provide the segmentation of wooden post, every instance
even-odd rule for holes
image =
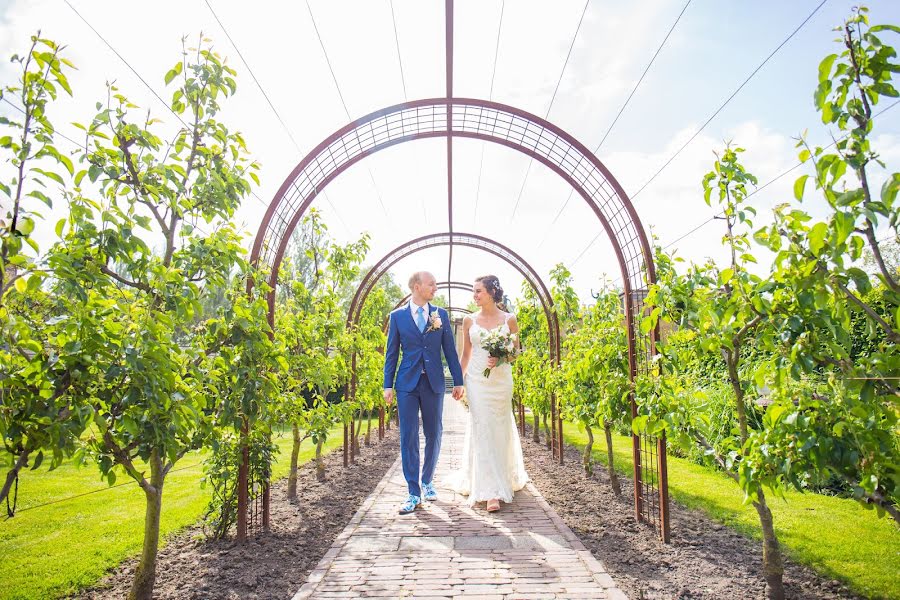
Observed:
[[[385,436],[385,411],[383,405],[379,409],[379,413],[378,417],[379,421],[378,429],[379,441],[383,440]]]
[[[349,431],[348,426],[345,422],[343,429],[343,465],[345,468],[349,466],[349,456],[350,448]]]
[[[659,483],[660,537],[665,544],[670,542],[669,497],[668,499],[667,470],[666,437],[664,431],[658,439],[658,443]]]
[[[249,461],[249,449],[247,443],[249,428],[249,423],[244,416],[241,431],[241,441],[242,445],[241,454],[241,462],[238,474],[238,483],[237,532],[237,541],[242,543],[246,541],[248,528],[247,520],[248,506],[248,483]]]

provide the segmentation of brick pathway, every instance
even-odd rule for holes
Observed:
[[[386,597],[514,599],[572,598],[626,599],[599,561],[595,559],[531,484],[517,494],[513,503],[490,515],[482,507],[471,509],[465,505],[464,498],[441,486],[442,479],[456,467],[462,449],[465,411],[448,396],[445,405],[442,453],[435,478],[439,499],[410,515],[402,516],[396,512],[408,492],[398,459],[310,575],[293,599]]]

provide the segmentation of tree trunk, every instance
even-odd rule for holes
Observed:
[[[136,569],[131,589],[128,596],[128,600],[152,600],[155,581],[160,529],[161,503],[164,478],[163,460],[160,456],[158,448],[151,452],[149,463],[151,474],[149,484],[145,480],[142,484],[146,499],[144,540],[140,560]]]
[[[539,413],[535,411],[533,414],[534,425],[533,428],[533,440],[536,444],[540,442],[540,417]]]
[[[293,442],[291,456],[288,483],[287,497],[289,501],[295,501],[297,497],[298,463],[298,459],[301,441],[299,426],[295,423],[292,423]]]
[[[592,465],[592,457],[591,453],[594,440],[592,430],[590,426],[585,426],[586,432],[588,437],[588,441],[583,452],[583,465],[586,476],[593,476]]]
[[[20,454],[13,468],[8,472],[5,483],[0,493],[0,502],[3,502],[7,497],[17,477],[20,470],[27,465],[28,457],[30,452],[26,450]]]
[[[391,406],[387,405],[385,408],[385,431],[390,431],[390,427],[392,418],[392,413]]]
[[[372,417],[372,410],[367,410],[366,415],[367,413],[367,425],[364,442],[366,446],[371,446],[371,439]]]
[[[772,514],[767,505],[762,489],[759,489],[759,502],[754,502],[762,529],[763,537],[763,564],[764,576],[767,585],[766,590],[767,598],[771,600],[780,600],[785,597],[783,583],[783,561],[779,545],[774,528]]]
[[[617,473],[614,467],[614,455],[613,450],[611,425],[609,421],[604,421],[604,430],[606,442],[608,458],[608,469],[612,490],[617,496],[621,495],[621,489]]]
[[[552,449],[553,440],[549,426],[547,420],[547,415],[545,412],[542,416],[543,423],[545,434],[546,441],[546,445],[548,449]]]
[[[320,439],[316,445],[315,459],[316,463],[316,472],[317,480],[321,482],[325,481],[325,467],[322,455],[323,441]]]

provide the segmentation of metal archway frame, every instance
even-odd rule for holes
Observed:
[[[559,365],[560,351],[560,329],[551,294],[540,276],[529,263],[511,249],[495,241],[480,235],[460,233],[455,234],[437,233],[413,239],[390,251],[371,268],[358,287],[348,311],[347,324],[348,329],[357,326],[366,300],[381,278],[399,261],[415,253],[432,248],[449,245],[451,234],[453,239],[452,243],[485,251],[505,261],[518,271],[535,291],[542,306],[550,334],[549,347],[551,359],[555,365]],[[551,392],[551,449],[556,460],[562,463],[564,454],[563,450],[562,419],[558,413],[555,392]],[[350,442],[355,439],[355,423],[351,420],[350,425],[344,427],[344,463],[347,467],[355,458],[355,444]],[[347,388],[347,396],[352,399],[356,397],[356,354],[351,356],[351,381]],[[525,435],[525,423],[524,406],[519,405],[519,426],[521,435]],[[379,435],[383,435],[383,413],[379,414]],[[470,290],[472,285],[461,284]]]
[[[268,269],[272,291],[269,296],[270,322],[274,323],[274,306],[278,272],[291,233],[312,202],[327,185],[352,165],[382,149],[418,139],[443,138],[448,139],[448,170],[452,168],[450,139],[471,138],[500,144],[523,153],[554,171],[575,189],[592,210],[608,236],[621,269],[624,291],[630,378],[651,369],[658,329],[642,335],[637,323],[643,312],[647,287],[656,280],[654,263],[648,239],[635,210],[620,184],[592,152],[574,137],[547,120],[517,108],[491,101],[452,97],[452,38],[448,35],[447,96],[402,103],[373,112],[342,127],[320,143],[293,170],[280,187],[264,216],[253,245],[250,261]],[[668,542],[669,530],[665,439],[633,436],[636,518],[656,526],[661,538]],[[452,233],[452,193],[448,197],[451,218],[450,253],[457,234]],[[632,415],[636,416],[637,408],[632,394]],[[448,17],[452,17],[452,3],[448,3]]]

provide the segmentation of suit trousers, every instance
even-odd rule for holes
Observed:
[[[409,494],[421,497],[420,481],[427,484],[432,482],[440,451],[442,431],[442,416],[444,392],[434,393],[426,375],[422,374],[414,391],[397,391],[398,414],[400,430],[401,458],[404,476],[408,484]],[[425,436],[425,455],[420,478],[419,419],[420,412]]]

